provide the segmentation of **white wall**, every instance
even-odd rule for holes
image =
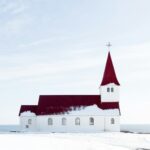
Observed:
[[[115,132],[120,131],[120,116],[108,116],[106,117],[105,118],[105,131],[114,131]],[[111,124],[111,118],[114,118],[114,124]]]
[[[113,83],[111,83],[104,86],[102,86],[100,87],[101,101],[104,102],[118,102],[119,100],[119,88],[121,88]],[[110,88],[110,92],[107,92],[107,88],[109,87]],[[112,92],[111,93],[111,89],[113,86],[114,91]]]
[[[55,115],[49,115],[45,116],[37,116],[37,118],[33,117],[20,117],[20,123],[23,131],[33,131],[50,132],[94,132],[113,131],[120,131],[120,116],[82,116],[73,116]],[[89,118],[92,117],[94,118],[94,125],[89,125]],[[76,118],[79,117],[80,119],[80,125],[75,125],[75,118]],[[62,119],[64,116],[67,120],[67,124],[66,125],[62,125]],[[52,118],[53,120],[53,125],[48,125],[48,118]],[[32,125],[29,125],[29,127],[27,130],[26,125],[28,125],[28,119],[32,119]],[[114,118],[115,120],[115,124],[111,124],[111,118]]]
[[[34,116],[20,116],[20,125],[22,130],[25,131],[36,131],[37,130],[36,127],[37,124],[36,119],[38,117]],[[28,123],[28,121],[29,119],[33,120],[31,122],[31,124]],[[26,127],[28,124],[28,128]]]
[[[80,125],[75,125],[75,118],[79,117],[77,116],[65,116],[66,119],[67,119],[67,123],[66,125],[62,125],[62,119],[64,116],[56,115],[54,116],[38,116],[37,120],[38,126],[38,130],[41,131],[59,132],[99,132],[104,130],[104,117],[94,116],[94,125],[89,125],[89,118],[93,116],[80,116]],[[53,119],[53,125],[48,125],[48,119],[49,117]]]

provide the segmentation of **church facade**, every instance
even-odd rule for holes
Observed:
[[[99,89],[101,94],[97,95],[40,95],[39,100],[37,105],[21,105],[19,114],[20,120],[20,124],[22,131],[27,131],[48,132],[65,132],[63,133],[70,132],[101,132],[105,131],[118,132],[120,131],[120,116],[121,116],[119,104],[119,93],[120,85],[117,79],[110,52],[109,51],[104,72],[101,84]]]

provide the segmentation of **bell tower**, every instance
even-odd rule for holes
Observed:
[[[101,102],[119,102],[119,93],[120,83],[119,83],[117,78],[116,75],[115,71],[111,57],[110,51],[109,50],[107,59],[104,72],[102,81],[100,86]]]

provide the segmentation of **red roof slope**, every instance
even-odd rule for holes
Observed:
[[[109,51],[106,64],[105,69],[103,76],[103,78],[101,84],[101,85],[105,85],[111,83],[113,83],[117,85],[120,85],[117,79],[115,71],[111,57],[110,53]]]
[[[100,109],[119,109],[119,103],[117,102],[107,102],[101,103],[101,99],[100,95],[43,95],[41,96],[40,96],[38,105],[22,105],[20,110],[19,114],[25,111],[29,111],[33,112],[37,115],[45,115],[62,114],[69,112],[67,111],[82,109],[80,108],[89,106],[93,105],[97,105]]]
[[[37,110],[37,105],[21,105],[21,107],[19,113],[19,117],[21,113],[26,111],[30,111],[36,114]]]

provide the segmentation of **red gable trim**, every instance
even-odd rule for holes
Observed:
[[[101,84],[101,85],[105,85],[111,83],[113,83],[117,85],[120,85],[117,79],[115,71],[111,57],[110,53],[109,51],[106,64],[105,69],[103,76],[103,78]]]

